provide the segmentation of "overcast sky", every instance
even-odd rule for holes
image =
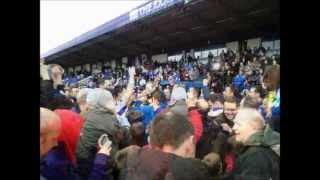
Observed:
[[[120,15],[133,9],[143,3],[147,2],[147,0],[76,0],[40,0],[40,53],[43,54],[52,49],[84,33],[116,17]]]

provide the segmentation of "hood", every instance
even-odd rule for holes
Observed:
[[[177,87],[173,88],[171,95],[171,100],[173,101],[186,100],[187,98],[187,94],[185,88],[181,87]]]
[[[84,121],[84,119],[78,114],[69,110],[57,109],[59,110],[55,110],[55,111],[59,116],[61,120],[61,127],[60,134],[58,138],[58,141],[63,143],[64,145],[64,149],[68,158],[75,164],[76,162],[75,151],[76,153],[76,145],[79,139],[80,133],[80,131],[83,125]]]
[[[260,146],[269,147],[280,156],[280,135],[279,133],[274,131],[267,125],[264,131],[258,132],[252,135],[248,140],[245,145],[248,146]]]
[[[174,105],[171,106],[171,110],[175,113],[181,114],[186,116],[188,113],[188,108],[186,102],[183,100],[178,100],[180,101],[176,101],[174,104]]]
[[[95,89],[90,91],[87,96],[87,103],[91,108],[101,110],[108,110],[114,112],[115,112],[116,107],[115,102],[112,95],[109,91],[103,89],[97,88]]]

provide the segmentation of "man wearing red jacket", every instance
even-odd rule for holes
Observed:
[[[187,110],[189,110],[188,115],[195,130],[195,134],[194,134],[195,136],[196,142],[197,144],[200,139],[202,135],[203,131],[203,127],[201,114],[198,111],[197,107],[191,107]]]
[[[197,106],[197,98],[193,96],[190,97],[188,94],[188,99],[186,101],[188,109],[188,116],[190,119],[193,126],[195,130],[195,134],[194,135],[196,140],[196,144],[199,141],[202,135],[203,131],[203,121],[201,115]]]
[[[201,137],[203,132],[203,127],[201,115],[196,107],[197,98],[192,95],[194,94],[190,92],[188,96],[185,89],[186,88],[180,87],[176,85],[173,89],[171,96],[171,103],[170,101],[171,110],[176,113],[181,115],[188,116],[194,128],[194,134],[196,142],[197,143]]]
[[[203,122],[204,120],[201,114],[200,109],[198,105],[198,103],[200,95],[200,90],[192,87],[192,88],[189,89],[189,91],[187,95],[187,99],[186,101],[188,109],[188,115],[195,129],[195,134],[196,142],[198,142],[202,136],[203,132]]]

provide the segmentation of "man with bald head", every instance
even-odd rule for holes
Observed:
[[[47,152],[55,146],[57,145],[57,139],[60,133],[60,119],[58,115],[54,112],[48,109],[40,107],[40,157],[42,157],[47,154]]]
[[[60,119],[58,115],[54,112],[48,109],[40,107],[40,158],[41,158],[47,154],[53,147],[57,146],[58,142],[57,140],[60,133]],[[40,173],[40,178],[41,180],[45,180],[45,179]]]
[[[270,180],[268,179],[276,180],[281,178],[279,177],[280,171],[280,134],[270,129],[268,125],[267,127],[263,118],[257,109],[249,108],[244,108],[239,110],[234,120],[234,125],[232,129],[234,132],[236,141],[240,142],[244,147],[236,161],[235,167],[231,175],[230,179],[244,179],[248,180],[253,179],[263,179]]]

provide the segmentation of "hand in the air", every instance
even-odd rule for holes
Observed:
[[[130,77],[132,77],[136,74],[135,67],[133,66],[131,67],[129,67],[128,70]]]

